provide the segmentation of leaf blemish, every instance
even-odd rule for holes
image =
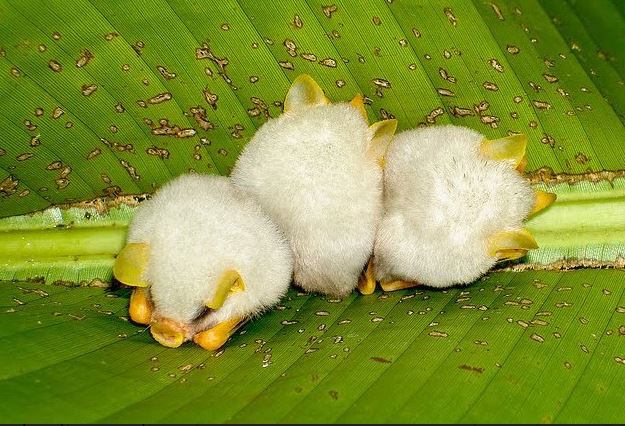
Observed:
[[[480,374],[481,374],[484,372],[484,368],[482,367],[478,367],[470,366],[466,364],[463,364],[459,366],[459,368],[464,370],[474,372]]]

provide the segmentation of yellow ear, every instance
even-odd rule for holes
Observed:
[[[145,243],[129,243],[118,254],[113,267],[113,273],[116,279],[127,285],[137,287],[147,287],[148,283],[142,276],[147,265],[149,253],[149,245]]]
[[[381,167],[384,167],[384,157],[393,138],[397,125],[397,119],[388,119],[386,120],[380,121],[373,124],[369,127],[372,137],[370,144],[369,142],[368,152],[379,161]]]
[[[480,145],[480,151],[487,157],[494,160],[512,160],[515,168],[521,165],[524,160],[527,144],[527,137],[521,134],[517,134],[493,140],[484,139]]]
[[[295,79],[290,88],[286,96],[284,103],[284,112],[293,112],[307,108],[327,104],[331,102],[328,100],[320,86],[307,74],[302,74]]]
[[[235,270],[226,270],[217,281],[215,293],[212,299],[206,301],[205,304],[208,308],[215,310],[220,309],[229,295],[245,290],[245,284],[239,272]]]
[[[538,248],[538,244],[532,235],[525,229],[502,231],[490,238],[488,248],[488,254],[500,260],[511,260],[519,258],[525,255],[529,250]]]
[[[546,208],[552,204],[557,198],[556,194],[547,192],[540,190],[535,190],[535,201],[532,209],[528,215],[532,215]]]
[[[364,100],[362,95],[358,94],[350,101],[350,105],[351,105],[357,109],[368,124],[368,116],[366,110],[364,106]]]

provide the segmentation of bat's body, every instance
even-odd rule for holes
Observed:
[[[260,206],[246,194],[232,186],[227,177],[186,175],[177,178],[164,186],[150,199],[139,207],[129,229],[127,245],[118,258],[116,265],[116,275],[122,282],[139,287],[133,297],[136,306],[131,305],[131,318],[134,310],[138,312],[133,319],[138,322],[150,324],[152,333],[157,340],[167,346],[177,346],[183,341],[194,339],[207,349],[216,349],[214,344],[207,343],[201,338],[208,333],[213,341],[226,339],[242,321],[261,312],[277,303],[287,290],[292,275],[292,258],[288,245],[275,225],[261,210]],[[134,277],[127,275],[133,264],[141,266]],[[138,299],[145,299],[145,307]]]
[[[537,245],[533,238],[523,227],[523,220],[533,211],[547,206],[556,196],[534,191],[516,168],[522,168],[525,157],[525,139],[520,134],[490,142],[480,133],[464,127],[448,125],[406,131],[396,136],[386,156],[385,179],[385,213],[376,238],[374,264],[376,279],[389,289],[406,287],[410,283],[439,287],[470,283],[492,268],[497,261],[518,258]]]
[[[319,87],[308,77],[300,77],[294,83],[285,102],[285,113],[263,125],[248,144],[239,158],[231,176],[234,184],[254,196],[283,231],[294,254],[294,281],[305,290],[341,296],[353,290],[373,250],[376,230],[382,215],[382,170],[380,166],[378,149],[385,150],[395,128],[394,120],[368,125],[360,97],[351,103],[330,104]]]

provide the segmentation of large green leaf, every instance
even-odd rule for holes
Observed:
[[[365,296],[352,295],[341,301],[291,292],[278,308],[245,326],[221,351],[212,354],[190,343],[174,350],[160,347],[144,329],[126,321],[128,291],[7,283],[0,284],[0,394],[5,408],[0,418],[3,422],[136,422],[425,422],[565,422],[618,423],[625,417],[625,397],[621,389],[625,376],[624,326],[625,320],[625,274],[619,271],[591,270],[574,272],[497,273],[469,287],[445,291],[415,290]]]
[[[0,397],[4,422],[333,422],[623,422],[625,279],[622,271],[586,270],[571,272],[498,272],[468,287],[441,291],[422,290],[348,297],[341,301],[291,292],[278,308],[246,325],[221,351],[212,354],[190,344],[172,351],[158,346],[145,330],[126,321],[128,291],[42,284],[59,281],[105,286],[137,201],[169,179],[187,171],[227,174],[243,146],[263,122],[279,114],[288,85],[301,73],[311,74],[334,100],[348,100],[357,92],[364,93],[371,118],[397,117],[400,128],[447,123],[467,125],[495,138],[513,130],[529,136],[528,178],[538,187],[558,193],[559,201],[527,223],[541,246],[513,269],[591,266],[625,267],[625,62],[621,47],[625,26],[625,7],[620,0],[577,1],[573,0],[367,0],[263,2],[248,0],[201,1],[197,0],[0,0],[0,225],[0,279],[30,279],[26,282],[0,283]]]

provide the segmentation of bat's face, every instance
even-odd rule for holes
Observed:
[[[149,270],[169,266],[164,262],[160,262],[156,259],[150,259],[150,246],[145,243],[128,243],[118,255],[113,270],[115,277],[124,284],[135,287],[130,303],[129,313],[132,320],[137,323],[149,325],[151,333],[158,342],[167,347],[178,347],[184,342],[192,339],[214,322],[210,319],[217,314],[229,297],[245,290],[245,284],[237,271],[232,269],[226,270],[215,276],[207,275],[205,279],[200,280],[180,274],[175,279],[158,279],[162,276]],[[189,268],[188,272],[192,273],[194,268]]]

